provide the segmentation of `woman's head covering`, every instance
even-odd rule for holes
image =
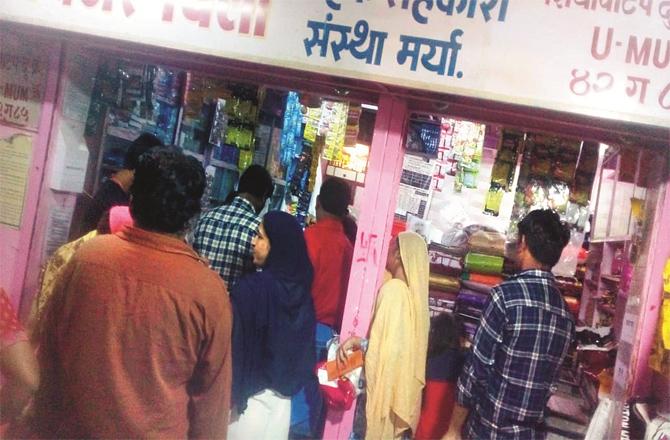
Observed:
[[[263,217],[263,224],[270,242],[270,251],[263,269],[272,273],[280,282],[294,285],[299,284],[308,290],[311,286],[313,275],[313,269],[307,253],[306,244],[302,230],[296,219],[288,213],[277,211],[271,211]]]
[[[370,331],[370,340],[366,358],[366,375],[368,387],[368,397],[366,407],[368,438],[396,438],[409,428],[415,432],[420,415],[422,391],[424,387],[429,328],[428,289],[429,277],[429,264],[426,242],[415,232],[403,232],[397,236],[400,254],[407,282],[394,278],[383,284],[378,297],[373,321]]]
[[[233,374],[232,393],[233,401],[240,413],[246,409],[248,398],[263,390],[271,389],[285,396],[291,396],[300,390],[312,376],[315,364],[314,339],[316,320],[311,294],[313,271],[308,255],[302,230],[295,218],[286,213],[273,211],[265,215],[263,224],[270,243],[270,251],[262,271],[245,276],[233,288],[231,292],[234,313],[232,338],[233,358]]]
[[[415,343],[412,348],[415,352],[416,368],[413,373],[415,378],[423,385],[425,381],[425,366],[430,322],[428,301],[429,283],[429,261],[426,242],[421,236],[413,232],[402,232],[398,236],[401,259],[411,294],[411,298],[414,315],[413,323],[415,332]]]

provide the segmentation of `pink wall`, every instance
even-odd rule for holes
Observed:
[[[648,395],[651,391],[651,371],[648,365],[651,349],[656,333],[662,299],[663,285],[663,270],[666,262],[670,256],[670,182],[665,182],[658,201],[653,222],[650,251],[641,302],[640,314],[638,321],[636,340],[639,341],[632,356],[632,395]]]
[[[47,49],[49,55],[47,80],[37,134],[14,128],[2,127],[2,136],[11,133],[24,133],[29,135],[33,138],[32,157],[23,209],[21,227],[16,230],[0,224],[0,242],[1,246],[0,255],[0,282],[7,292],[14,306],[18,307],[20,301],[27,265],[30,245],[33,237],[36,215],[39,201],[40,189],[43,179],[50,131],[57,88],[60,58],[60,42],[48,41],[33,37],[26,37],[28,41]]]
[[[379,101],[368,171],[363,194],[364,208],[360,216],[358,226],[358,236],[354,252],[354,264],[352,268],[342,326],[341,338],[345,339],[352,335],[367,335],[378,288],[381,284],[396,203],[397,192],[403,155],[404,130],[407,108],[404,102],[389,96],[382,96]],[[353,423],[354,408],[346,412],[329,412],[323,438],[332,439],[348,439]]]

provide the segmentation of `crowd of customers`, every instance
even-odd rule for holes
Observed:
[[[224,205],[199,214],[206,181],[201,163],[145,134],[130,147],[124,169],[102,186],[85,218],[92,231],[59,249],[47,263],[30,317],[31,343],[4,292],[0,290],[0,367],[6,382],[0,392],[4,436],[31,438],[214,438],[255,439],[320,438],[326,413],[315,372],[316,362],[325,360],[328,342],[339,335],[357,231],[347,209],[353,200],[349,184],[335,177],[325,180],[316,201],[316,222],[304,231],[293,216],[276,210],[263,213],[274,190],[273,179],[263,167],[252,165],[240,177],[237,188]],[[535,211],[519,224],[521,273],[493,289],[466,366],[456,321],[441,319],[431,325],[428,308],[429,263],[426,243],[420,235],[406,231],[391,239],[386,264],[387,276],[377,295],[372,323],[366,335],[354,335],[341,341],[336,361],[343,365],[354,350],[364,351],[365,401],[360,403],[366,419],[366,439],[427,438],[437,434],[455,438],[536,438],[551,385],[574,332],[574,323],[554,285],[550,271],[566,242],[564,228],[553,211]],[[430,403],[431,380],[451,383],[451,404]]]

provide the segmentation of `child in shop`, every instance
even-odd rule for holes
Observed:
[[[426,383],[423,394],[421,415],[415,436],[415,440],[442,438],[448,429],[457,393],[456,384],[464,363],[465,352],[463,348],[462,326],[459,320],[452,314],[444,313],[431,319],[426,367]]]

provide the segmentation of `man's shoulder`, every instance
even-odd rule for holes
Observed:
[[[113,234],[97,234],[91,238],[89,235],[79,238],[78,243],[73,242],[77,249],[75,255],[79,261],[86,261],[100,259],[104,260],[109,253],[114,253],[123,245],[123,241],[117,236]]]
[[[304,230],[305,240],[328,244],[329,248],[334,247],[353,251],[353,246],[343,231],[336,230],[320,227],[318,223],[317,223]]]
[[[255,213],[241,207],[233,205],[224,205],[212,209],[203,214],[200,221],[210,220],[208,221],[224,221],[228,223],[238,223],[242,224],[249,223],[260,223],[260,218]]]
[[[129,197],[123,190],[115,181],[109,179],[102,183],[100,187],[94,196],[94,200],[98,201],[102,203],[109,201],[128,201]]]
[[[560,292],[556,286],[552,278],[523,277],[523,275],[513,277],[497,286],[492,289],[491,293],[492,297],[497,295],[502,303],[507,307],[521,307],[540,308],[569,320],[573,319]]]
[[[204,261],[186,253],[166,253],[162,250],[146,246],[124,239],[116,235],[107,234],[96,236],[81,245],[73,258],[79,263],[80,269],[88,272],[102,270],[109,274],[115,274],[121,277],[133,277],[146,280],[170,288],[177,288],[178,281],[187,278],[197,282],[187,284],[189,288],[185,290],[184,295],[188,296],[209,297],[213,293],[217,295],[226,292],[226,287],[218,274],[206,265]],[[155,273],[155,261],[161,261],[161,273]],[[134,269],[128,272],[128,266]]]

